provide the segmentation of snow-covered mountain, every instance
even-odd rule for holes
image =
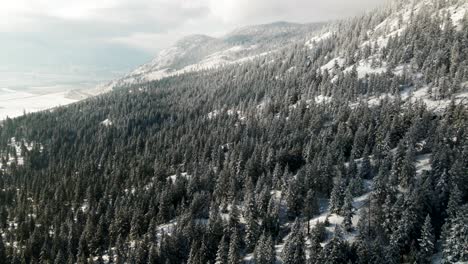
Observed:
[[[300,24],[284,22],[276,22],[276,23],[260,25],[250,26],[238,29],[220,38],[216,38],[204,35],[194,35],[183,38],[171,47],[163,50],[150,62],[141,66],[132,72],[122,78],[100,86],[94,93],[99,93],[111,90],[114,88],[147,82],[182,73],[208,69],[234,63],[240,63],[244,61],[248,61],[267,54],[275,50],[306,39],[325,24],[321,23],[305,24]]]
[[[305,25],[279,23],[242,28],[220,38],[198,35],[187,37],[123,78],[102,87],[102,92],[114,88],[120,91],[81,103],[4,122],[0,136],[0,150],[3,191],[7,198],[0,213],[3,235],[0,239],[0,255],[7,252],[10,258],[36,259],[55,258],[54,263],[128,263],[331,263],[468,263],[468,251],[459,248],[466,242],[468,211],[467,150],[468,118],[466,114],[468,100],[468,0],[393,0],[390,4],[362,16],[328,25]],[[147,85],[141,83],[179,74],[213,68],[217,70],[171,78]],[[64,248],[52,245],[67,244]]]
[[[438,19],[441,29],[445,28],[449,22],[454,32],[464,31],[463,24],[468,15],[468,2],[455,0],[451,1],[417,0],[409,1],[396,0],[390,2],[386,8],[377,9],[375,13],[363,17],[363,21],[368,21],[369,27],[365,34],[361,34],[353,38],[347,47],[335,49],[322,61],[318,63],[322,72],[327,71],[332,77],[332,81],[336,81],[342,72],[348,73],[354,69],[360,79],[372,74],[381,74],[389,72],[398,76],[411,76],[415,85],[428,75],[417,70],[416,58],[404,63],[395,63],[389,59],[388,54],[396,53],[392,45],[399,38],[411,39],[411,26],[417,23],[418,18],[422,17],[426,14],[433,19]],[[421,87],[414,85],[408,87],[400,93],[402,99],[409,101],[422,100],[430,109],[441,110],[448,106],[453,99],[456,103],[465,102],[468,97],[468,82],[460,77],[461,91],[455,94],[450,98],[437,98],[430,95],[430,89],[439,89],[437,82]],[[319,45],[343,37],[343,32],[339,30],[342,24],[326,26],[321,32],[306,42],[305,46],[313,50]],[[393,97],[390,92],[365,99],[371,104],[376,104],[385,99]],[[407,46],[405,50],[411,57],[413,53],[424,52]],[[433,55],[435,60],[440,60],[442,56],[439,51],[427,50]]]

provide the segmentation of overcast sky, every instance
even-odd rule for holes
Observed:
[[[305,22],[327,21],[355,15],[370,10],[386,0],[72,0],[4,0],[0,9],[0,72],[12,71],[57,72],[70,74],[93,71],[104,78],[108,78],[130,69],[151,59],[159,50],[168,46],[182,36],[198,33],[218,36],[240,26],[278,21]]]

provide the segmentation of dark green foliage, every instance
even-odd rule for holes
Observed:
[[[466,245],[467,166],[467,107],[461,104],[451,104],[445,111],[433,112],[420,102],[404,102],[398,95],[404,88],[429,86],[434,98],[448,98],[466,90],[468,51],[463,44],[468,42],[465,18],[460,31],[440,26],[446,18],[434,16],[432,10],[423,10],[383,47],[370,43],[358,48],[370,31],[388,17],[390,10],[366,15],[337,25],[331,37],[317,42],[313,49],[298,44],[243,64],[176,76],[140,85],[127,87],[65,107],[5,120],[0,127],[0,148],[2,168],[0,172],[0,227],[3,234],[0,246],[0,258],[16,263],[89,263],[106,254],[112,256],[114,263],[228,263],[239,263],[246,254],[253,254],[264,263],[272,263],[275,245],[287,239],[283,259],[288,263],[304,263],[308,236],[312,241],[310,251],[319,263],[396,263],[429,258],[428,241],[441,240],[447,260],[466,260],[458,245]],[[308,220],[317,216],[325,200],[330,201],[331,212],[343,214],[346,231],[355,231],[359,242],[351,247],[339,235],[330,238],[323,223],[311,228]],[[374,65],[408,65],[400,76],[391,71],[361,76],[353,63],[371,57]],[[35,143],[31,150],[21,145],[22,166],[16,152],[9,143],[12,137]],[[374,187],[370,199],[353,210],[353,197],[363,194],[368,186]],[[390,92],[395,98],[384,100],[378,105],[369,105],[364,99]],[[432,170],[422,173],[416,170],[421,157],[429,159]],[[323,71],[321,65],[341,56],[345,63]],[[360,212],[361,220],[358,227],[351,225],[353,214]],[[330,97],[330,102],[315,103],[318,95]],[[296,218],[308,223],[296,224],[290,233],[289,227]],[[427,215],[431,216],[432,233],[425,219]],[[104,126],[101,121],[111,119],[112,125]],[[319,242],[327,242],[323,251]]]

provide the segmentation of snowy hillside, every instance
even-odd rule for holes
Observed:
[[[275,50],[305,39],[312,34],[318,29],[323,26],[323,23],[309,24],[300,24],[280,22],[270,24],[251,26],[238,29],[220,38],[215,38],[203,35],[194,35],[186,37],[180,40],[173,46],[160,52],[152,61],[142,66],[120,79],[97,88],[98,93],[104,92],[117,87],[126,86],[160,79],[166,77],[183,73],[209,69],[224,65],[245,62],[265,55]]]
[[[438,1],[426,0],[400,1],[394,0],[385,8],[379,9],[375,13],[364,18],[372,26],[363,34],[357,36],[356,41],[347,45],[346,49],[338,49],[333,52],[319,65],[322,72],[330,74],[333,82],[337,81],[342,73],[349,73],[355,69],[358,79],[366,79],[371,75],[391,73],[402,78],[412,79],[412,84],[399,92],[402,99],[411,103],[421,99],[431,110],[440,110],[446,108],[452,99],[457,103],[468,103],[468,81],[460,74],[458,83],[459,87],[458,92],[449,98],[444,98],[432,96],[432,92],[438,92],[442,89],[440,81],[427,85],[419,85],[424,80],[429,78],[425,72],[418,71],[421,62],[414,58],[403,63],[395,63],[398,59],[390,58],[400,41],[413,42],[412,37],[419,19],[423,17],[429,17],[439,21],[440,28],[445,31],[464,32],[463,23],[468,15],[468,1]],[[335,38],[341,24],[324,28],[321,33],[306,42],[305,46],[313,51],[319,43],[325,46]],[[360,98],[367,100],[370,105],[374,105],[387,98],[396,98],[387,92],[370,97]],[[405,46],[404,56],[413,57],[414,53],[425,52],[416,49],[412,44]],[[444,57],[438,52],[432,55],[435,60],[440,60]],[[433,49],[427,51],[433,53]]]
[[[2,122],[0,137],[0,230],[0,261],[5,254],[14,263],[191,263],[321,264],[364,263],[466,263],[468,259],[467,241],[468,227],[468,104],[468,6],[466,0],[393,0],[390,4],[358,17],[323,26],[280,23],[242,28],[220,38],[198,35],[186,37],[122,79],[101,87],[95,93],[115,89],[109,93],[64,107]]]

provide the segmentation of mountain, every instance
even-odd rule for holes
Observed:
[[[220,38],[216,38],[203,35],[194,35],[186,37],[180,40],[173,46],[167,49],[162,50],[152,61],[138,68],[122,78],[105,85],[98,88],[99,91],[103,91],[112,90],[113,88],[132,85],[160,79],[166,77],[193,71],[205,70],[229,64],[240,63],[245,61],[249,61],[290,44],[292,44],[305,39],[323,26],[325,23],[299,24],[284,22],[277,22],[275,23],[262,25],[250,26],[238,29]]]
[[[455,84],[459,93],[454,93],[450,96],[431,96],[433,85],[438,86],[438,82],[428,84],[427,79],[434,69],[425,72],[420,70],[424,63],[420,57],[427,55],[431,59],[437,62],[437,67],[454,65],[459,66],[460,61],[455,57],[449,58],[446,54],[456,51],[455,56],[458,56],[458,51],[449,49],[459,49],[462,44],[458,40],[455,47],[446,47],[446,50],[437,50],[438,47],[426,45],[433,40],[421,36],[429,26],[423,24],[420,19],[432,20],[434,26],[447,27],[450,35],[467,30],[465,25],[468,14],[468,3],[464,1],[440,1],[422,0],[420,1],[393,1],[385,8],[378,10],[373,14],[362,18],[366,25],[354,25],[360,27],[351,32],[347,29],[343,33],[342,24],[326,27],[322,32],[305,43],[312,50],[319,48],[316,44],[324,45],[341,38],[346,34],[355,34],[350,42],[339,48],[335,48],[327,55],[317,59],[315,64],[320,67],[322,72],[326,71],[331,77],[333,82],[339,78],[341,73],[347,73],[355,71],[357,77],[366,79],[375,74],[391,73],[397,76],[411,79],[410,83],[400,91],[399,98],[410,101],[421,100],[432,110],[439,110],[448,106],[452,100],[458,103],[465,102],[468,95],[466,90],[468,83],[462,69],[457,76],[452,70],[452,77],[458,78]],[[366,100],[371,104],[379,103],[383,99],[393,98],[391,90],[372,95],[366,94]],[[446,78],[443,73],[436,78]],[[415,38],[425,39],[418,43]]]
[[[68,106],[5,120],[0,128],[0,259],[7,263],[257,263],[313,264],[370,263],[464,263],[468,261],[466,242],[468,211],[468,48],[468,7],[465,0],[423,0],[411,1],[396,0],[367,14],[324,26],[305,40],[285,44],[262,56],[205,70],[193,70],[151,81],[136,82]],[[172,67],[184,68],[204,57],[202,47],[254,42],[281,43],[270,31],[290,33],[289,24],[279,24],[242,29],[219,39],[202,36],[190,37],[179,42],[177,56],[165,56],[156,62]],[[193,54],[180,55],[186,50],[198,50]]]

